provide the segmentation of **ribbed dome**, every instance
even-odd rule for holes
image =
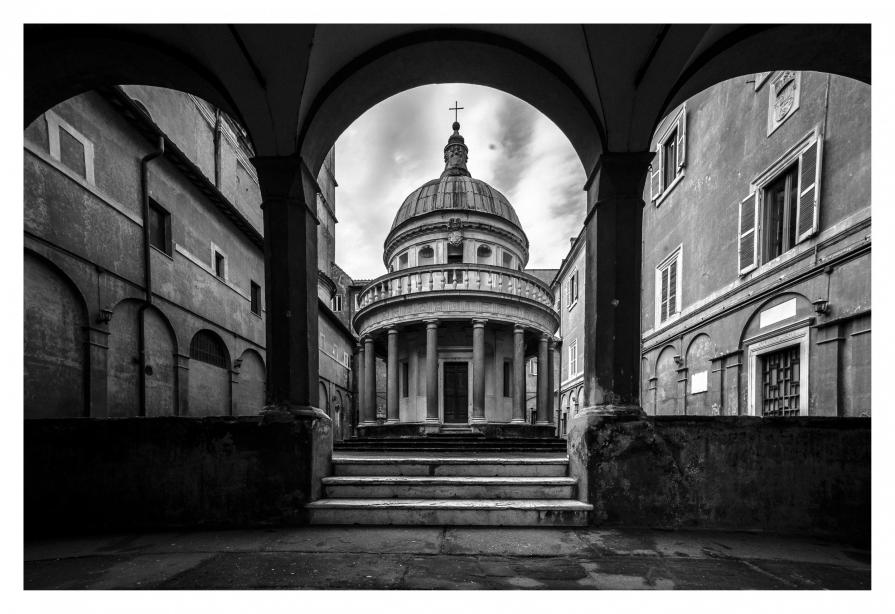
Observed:
[[[392,226],[393,230],[409,219],[436,211],[465,210],[495,215],[505,219],[521,229],[521,225],[518,216],[504,195],[483,181],[462,175],[452,176],[443,174],[441,178],[435,179],[424,184],[409,195],[398,210]]]

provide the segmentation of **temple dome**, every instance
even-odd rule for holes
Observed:
[[[515,211],[505,196],[485,182],[465,175],[443,175],[439,178],[429,181],[415,190],[406,198],[396,214],[392,227],[392,231],[408,220],[437,211],[464,211],[484,213],[503,218],[521,229],[520,221]]]
[[[462,211],[482,213],[503,218],[521,229],[519,218],[505,196],[485,182],[471,177],[466,165],[468,157],[468,149],[463,138],[459,133],[460,124],[455,121],[452,126],[453,131],[444,150],[445,169],[439,178],[431,180],[415,190],[406,198],[396,214],[392,227],[392,232],[405,222],[413,218],[440,211]]]

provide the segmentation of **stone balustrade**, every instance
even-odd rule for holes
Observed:
[[[370,282],[361,293],[358,307],[359,311],[393,297],[430,292],[490,292],[532,300],[548,308],[552,308],[555,299],[549,287],[539,279],[526,273],[496,266],[477,264],[445,264],[410,268],[384,275]]]

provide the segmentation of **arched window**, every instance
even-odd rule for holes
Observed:
[[[200,330],[193,338],[190,345],[190,358],[204,362],[222,368],[228,368],[228,356],[226,348],[222,340],[213,332],[206,330]]]
[[[490,246],[483,244],[477,248],[477,259],[478,263],[486,264],[491,260],[492,250]]]
[[[434,250],[431,245],[426,245],[419,250],[418,257],[418,264],[422,266],[434,264]]]

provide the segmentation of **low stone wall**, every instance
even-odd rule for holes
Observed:
[[[329,418],[318,409],[267,412],[261,417],[70,419],[25,420],[24,433],[24,511],[26,536],[194,526],[223,527],[254,526],[269,524],[297,524],[305,522],[304,504],[319,497],[321,475],[329,474],[332,436]]]
[[[571,472],[580,478],[580,499],[594,505],[592,521],[599,524],[669,528],[721,528],[835,536],[869,544],[871,497],[871,434],[869,418],[790,418],[764,419],[752,417],[649,417],[637,411],[612,415],[588,410],[571,419],[568,438]]]

